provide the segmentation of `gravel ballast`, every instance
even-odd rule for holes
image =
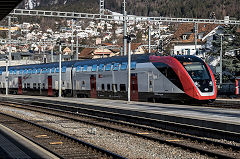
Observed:
[[[178,159],[182,158],[184,159],[188,158],[188,159],[192,158],[197,159],[205,159],[209,158],[209,157],[187,151],[180,148],[170,146],[131,135],[113,131],[90,125],[84,124],[66,119],[52,116],[41,113],[20,109],[3,106],[0,106],[0,111],[11,115],[19,117],[26,120],[37,121],[37,123],[63,132],[95,145],[103,148],[123,156],[127,158],[138,158],[161,159]],[[142,131],[138,133],[143,133]]]

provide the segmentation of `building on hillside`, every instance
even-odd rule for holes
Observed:
[[[85,48],[81,51],[79,55],[79,59],[90,59],[103,58],[110,57],[120,54],[115,52],[114,51],[109,49],[104,46],[99,46],[99,48]]]
[[[212,48],[212,42],[215,38],[215,34],[218,34],[222,32],[222,28],[221,25],[215,24],[198,24],[197,29],[197,44],[195,47],[195,24],[193,23],[182,23],[184,24],[180,24],[177,30],[174,34],[174,38],[172,42],[173,46],[174,46],[173,53],[177,55],[195,55],[200,57],[204,57],[206,55],[204,55],[206,51],[207,50]]]
[[[71,54],[71,49],[67,47],[63,50],[63,54],[66,55]]]
[[[143,54],[147,51],[144,50],[146,50],[142,44],[143,43],[131,43],[131,50],[132,54]],[[121,46],[123,49],[123,44]],[[128,44],[127,46],[127,51],[128,49]]]

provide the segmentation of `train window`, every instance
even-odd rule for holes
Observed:
[[[38,88],[36,87],[36,83],[33,83],[33,89],[34,89]]]
[[[51,73],[54,73],[55,72],[55,68],[54,66],[51,70]]]
[[[49,67],[46,72],[47,73],[49,74],[51,69]]]
[[[97,65],[93,65],[92,68],[92,72],[96,72],[97,70]]]
[[[98,68],[98,71],[103,71],[104,69],[104,64],[100,64]]]
[[[149,85],[152,86],[152,80],[150,80]]]
[[[107,84],[107,91],[110,91],[111,90],[110,85],[111,84]]]
[[[41,83],[38,83],[38,89],[41,89]]]
[[[43,68],[42,70],[42,74],[45,74],[46,72],[46,68]]]
[[[106,71],[110,71],[111,69],[112,64],[107,64],[105,70]]]
[[[77,66],[77,70],[75,71],[80,72],[81,70],[81,66]]]
[[[24,84],[24,88],[27,88],[27,86],[25,82]]]
[[[30,83],[27,83],[27,88],[30,89]]]
[[[105,86],[106,85],[102,84],[102,91],[105,91]]]
[[[136,68],[136,62],[131,62],[131,70],[135,70]]]
[[[36,74],[36,69],[33,69],[32,72],[32,74]]]
[[[30,68],[27,73],[27,74],[31,74],[32,72],[32,70]]]
[[[118,71],[119,69],[119,63],[115,63],[113,66],[113,71]]]
[[[66,66],[62,67],[62,73],[65,73],[66,71],[66,67],[64,67]]]
[[[45,83],[42,84],[43,88],[44,90],[45,88]]]
[[[120,91],[126,91],[126,85],[124,84],[120,84]]]
[[[121,70],[126,70],[127,68],[127,62],[125,62],[121,64]]]
[[[37,74],[40,74],[41,72],[41,68],[38,68],[37,70]]]
[[[56,68],[56,73],[59,73],[59,67]]]
[[[88,65],[84,65],[83,68],[83,72],[86,72],[87,71]]]
[[[2,71],[0,71],[0,75],[2,75]]]

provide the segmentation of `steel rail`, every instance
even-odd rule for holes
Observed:
[[[37,124],[31,121],[25,120],[11,115],[0,112],[0,114],[10,117],[23,122],[33,125],[37,127],[45,130],[58,135],[71,140],[82,145],[84,145],[97,151],[103,153],[101,154],[106,154],[107,156],[112,157],[118,159],[126,159],[126,158],[119,155],[110,151],[104,149],[94,145],[78,139],[63,133],[53,129],[49,128],[48,127]],[[57,154],[52,151],[47,149],[48,151],[61,158],[62,158],[61,156]],[[32,142],[36,143],[37,144],[42,147],[42,146],[32,140]],[[42,148],[46,149],[45,147]],[[30,138],[29,140],[31,140]]]
[[[185,149],[192,150],[190,151],[196,152],[196,151],[203,154],[208,154],[209,156],[221,158],[235,158],[235,157],[210,151],[211,150],[204,150],[199,148],[193,147],[172,141],[168,141],[154,137],[148,135],[140,134],[130,131],[119,128],[106,126],[106,125],[88,121],[78,119],[64,115],[54,114],[56,113],[50,113],[45,111],[37,110],[33,108],[29,108],[29,107],[33,107],[37,108],[46,109],[51,111],[55,111],[74,115],[80,115],[86,117],[86,116],[82,114],[78,114],[67,111],[62,111],[62,110],[43,107],[39,106],[29,105],[24,104],[23,106],[24,108],[29,110],[47,114],[51,115],[55,115],[59,117],[65,118],[79,122],[81,122],[105,128],[106,129],[110,129],[114,131],[118,131],[123,133],[127,133],[133,135],[145,138],[151,140],[158,141],[158,142],[170,145],[179,147],[179,146]],[[230,149],[236,151],[238,151],[240,148],[239,146],[236,146],[223,143],[209,140],[191,136],[168,131],[156,129],[157,128],[151,128],[135,124],[119,122],[119,121],[108,119],[96,117],[93,118],[96,119],[107,122],[116,123],[118,124],[145,130],[150,131],[155,131],[161,133],[167,134],[178,137],[179,138],[190,139],[196,141],[200,143],[206,143],[210,145],[214,145],[219,147],[223,147],[226,149]],[[92,118],[94,117],[89,117],[87,114],[87,118]],[[21,105],[22,104],[16,103],[17,105]]]

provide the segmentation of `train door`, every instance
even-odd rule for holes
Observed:
[[[90,84],[91,90],[90,94],[91,92],[91,98],[97,98],[96,84],[96,76],[95,75],[91,75],[90,80]]]
[[[23,94],[22,89],[22,77],[18,77],[18,94]]]
[[[138,87],[137,74],[131,74],[131,101],[138,101]]]
[[[48,96],[53,96],[52,82],[52,76],[48,76]]]

